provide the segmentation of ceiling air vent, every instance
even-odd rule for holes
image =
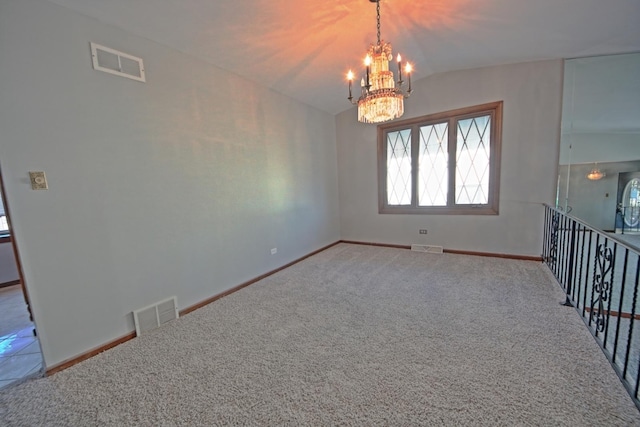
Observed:
[[[91,48],[93,68],[98,70],[139,81],[146,82],[144,67],[142,59],[110,48],[99,45],[95,43],[90,43]]]
[[[136,310],[133,313],[137,337],[144,333],[159,327],[164,324],[179,317],[177,306],[177,299],[175,296],[146,307]]]

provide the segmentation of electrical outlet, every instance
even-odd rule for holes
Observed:
[[[273,255],[277,253],[277,248],[272,248],[271,250],[271,254]]]
[[[427,233],[427,229],[420,229],[419,231],[419,235],[420,234],[426,235]]]

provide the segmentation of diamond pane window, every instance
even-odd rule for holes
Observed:
[[[418,165],[418,202],[419,206],[447,206],[448,174],[448,122],[447,122],[420,127],[420,136]]]
[[[487,115],[458,121],[456,160],[455,204],[487,204],[489,197],[490,145],[491,138],[490,129],[491,117]]]
[[[411,205],[412,183],[411,135],[411,129],[406,129],[399,131],[391,132],[387,133],[387,192],[387,201],[389,205]]]
[[[503,101],[491,103],[378,125],[378,176],[379,212],[385,214],[455,214],[498,215],[499,198],[502,111]]]

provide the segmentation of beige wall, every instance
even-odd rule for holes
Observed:
[[[287,263],[340,239],[334,117],[184,54],[45,1],[0,1],[0,158],[7,202],[11,206],[14,229],[46,364],[51,366],[133,331],[132,311],[176,294],[180,310]],[[147,84],[92,70],[89,43],[94,42],[144,58]],[[28,176],[30,170],[46,171],[50,190],[31,191]]]
[[[541,249],[543,212],[542,203],[553,203],[556,189],[560,126],[563,67],[562,60],[554,60],[459,71],[433,75],[414,83],[414,92],[405,104],[407,118],[500,100],[504,100],[500,205],[499,216],[437,215],[378,215],[376,149],[376,126],[357,123],[355,109],[344,112],[336,117],[341,225],[342,239],[397,244],[410,244],[414,243],[440,245],[450,249],[534,256],[540,256]],[[427,236],[417,234],[419,229],[428,229]]]

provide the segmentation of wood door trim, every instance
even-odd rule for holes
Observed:
[[[22,291],[29,315],[31,321],[35,324],[29,296],[26,287],[27,285],[24,276],[23,269],[17,242],[15,238],[14,230],[11,223],[11,211],[9,205],[6,200],[6,192],[2,175],[2,170],[0,170],[0,190],[2,193],[4,207],[10,235],[9,238],[12,245],[13,251]]]

